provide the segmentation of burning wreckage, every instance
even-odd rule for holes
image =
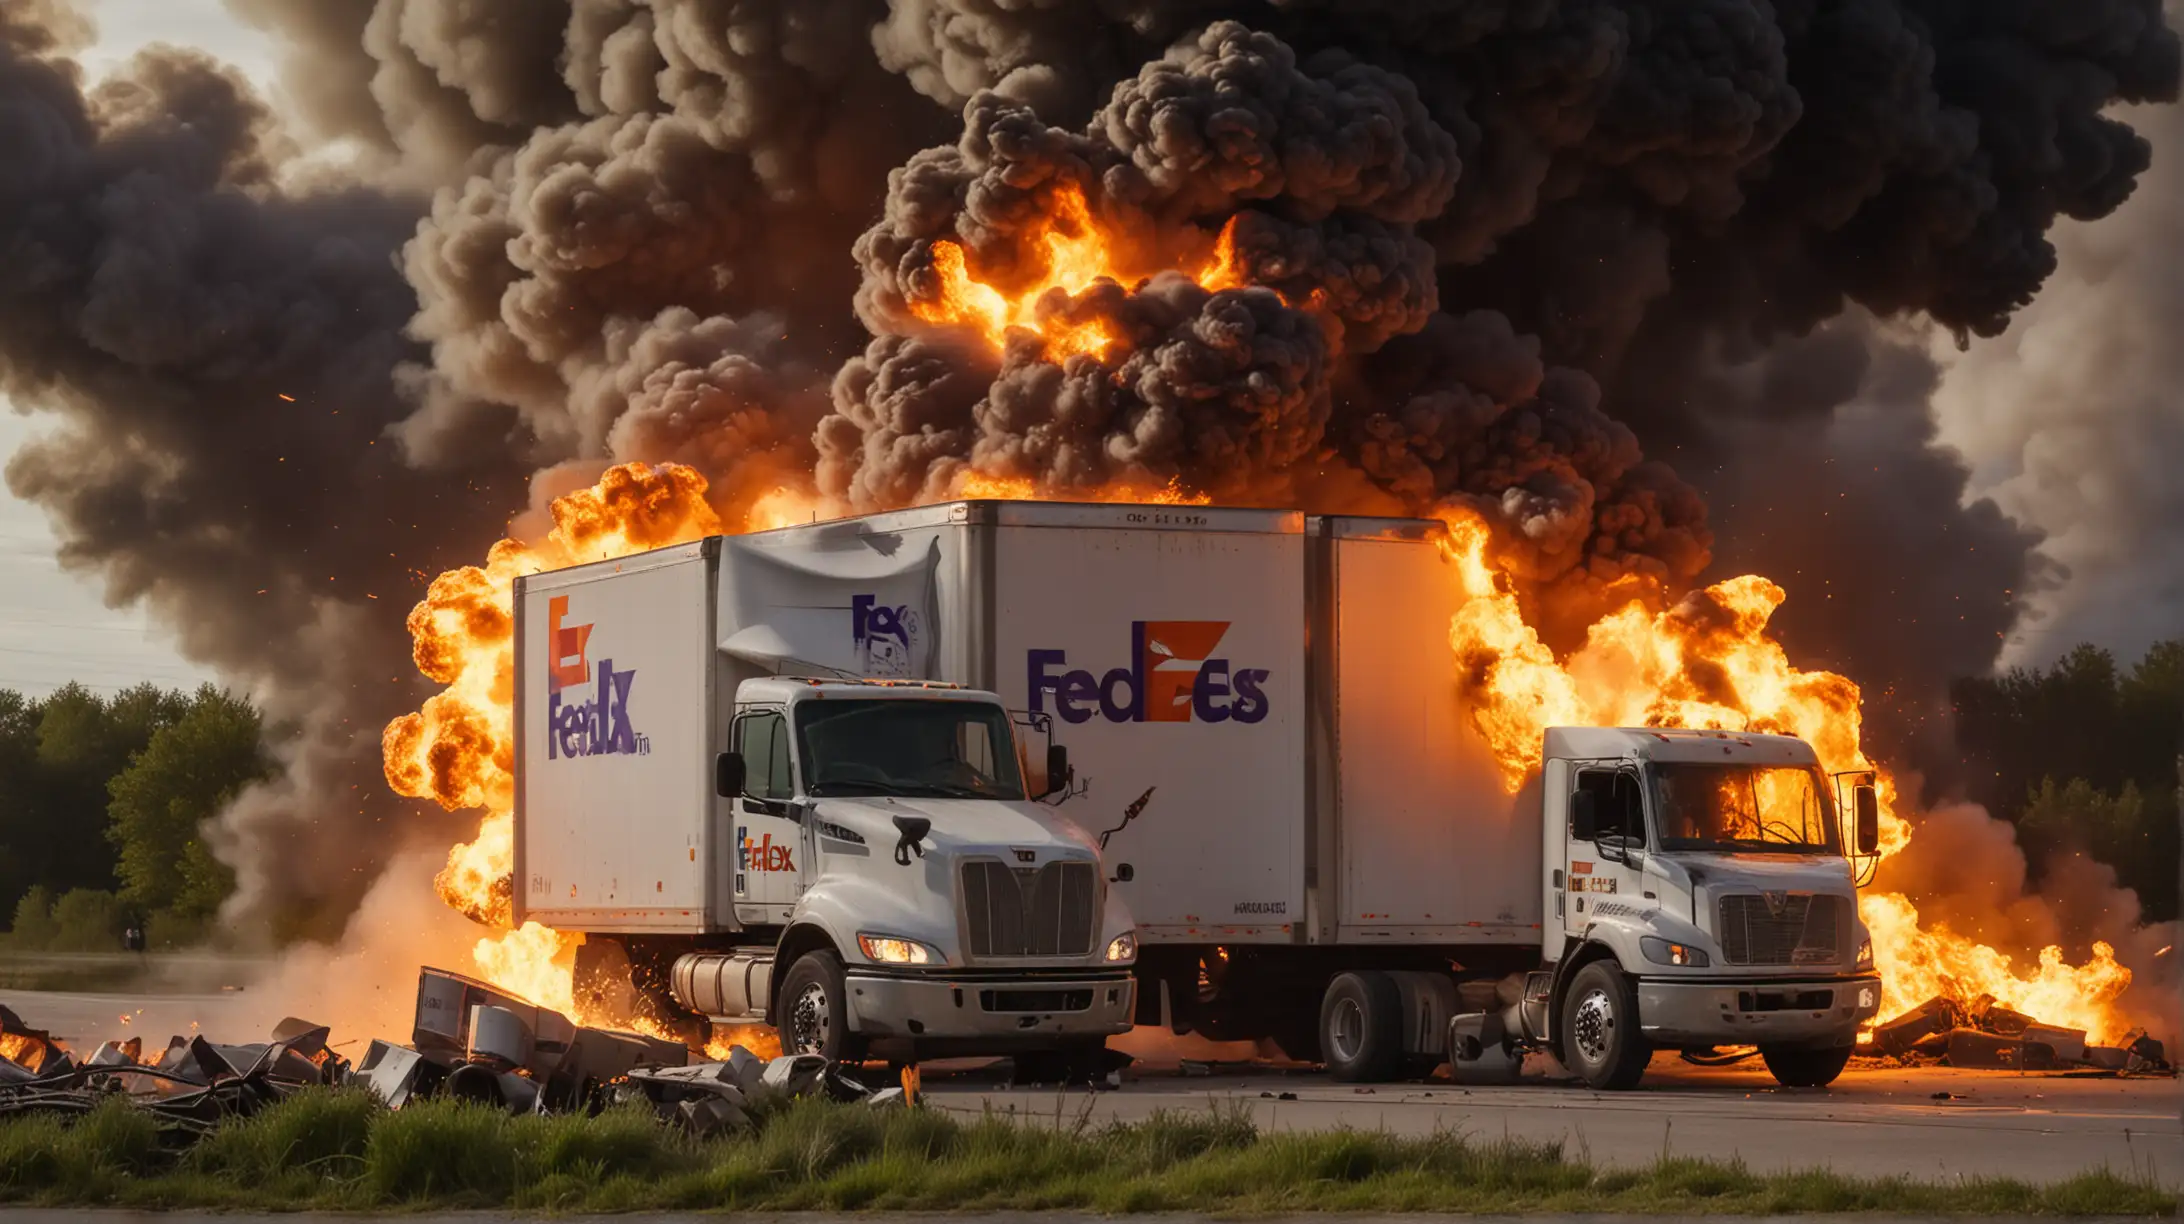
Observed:
[[[366,1087],[392,1109],[435,1095],[496,1105],[518,1113],[585,1112],[642,1101],[664,1121],[700,1135],[753,1131],[764,1103],[813,1097],[885,1108],[913,1103],[914,1086],[872,1089],[839,1064],[811,1054],[761,1058],[740,1045],[729,1048],[726,1060],[695,1062],[681,1043],[587,1026],[481,982],[429,967],[421,970],[411,1045],[375,1039],[353,1065],[329,1044],[330,1028],[290,1017],[278,1023],[267,1042],[235,1045],[176,1035],[162,1052],[147,1054],[139,1038],[107,1042],[81,1060],[59,1040],[0,1005],[0,1118],[36,1113],[81,1116],[118,1093],[158,1118],[171,1137],[188,1142],[230,1117],[247,1116],[302,1089],[345,1085]]]
[[[2130,1033],[2119,1046],[2090,1043],[2087,1030],[2050,1025],[1999,1003],[1989,994],[1967,1000],[1942,994],[1875,1027],[1860,1052],[1909,1064],[1938,1063],[1957,1068],[2032,1071],[2084,1070],[2125,1075],[2174,1075],[2175,1069],[2162,1042],[2146,1033]]]

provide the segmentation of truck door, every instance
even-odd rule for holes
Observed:
[[[739,920],[752,924],[777,925],[787,920],[801,892],[805,853],[800,822],[796,819],[790,731],[782,711],[759,709],[741,714],[734,720],[732,748],[743,756],[746,768],[745,793],[733,802],[734,894]]]
[[[1646,835],[1639,774],[1629,766],[1605,764],[1581,766],[1576,770],[1572,793],[1593,792],[1597,817],[1596,840],[1578,841],[1572,829],[1567,844],[1565,925],[1572,932],[1582,931],[1600,905],[1615,900],[1631,906],[1651,905],[1644,900],[1641,867]]]

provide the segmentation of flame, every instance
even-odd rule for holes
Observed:
[[[952,482],[950,495],[967,499],[1083,501],[1107,504],[1208,505],[1211,497],[1183,488],[1179,479],[1172,478],[1164,484],[1113,483],[1096,490],[1080,491],[1059,491],[1043,489],[1030,478],[996,476],[967,469]]]
[[[1902,895],[1870,893],[1861,898],[1860,911],[1874,939],[1877,965],[1896,1013],[1940,994],[1966,1001],[1985,993],[2007,1008],[2032,1016],[2043,1024],[2085,1030],[2095,1042],[2113,1041],[2122,1035],[2124,1025],[2113,1014],[2109,1005],[2132,981],[2131,971],[2117,962],[2111,944],[2094,942],[2091,959],[2081,966],[2066,965],[2061,948],[2050,946],[2040,952],[2037,964],[2020,973],[2010,956],[1941,928],[1921,929],[1917,909]]]
[[[727,1060],[733,1048],[740,1046],[758,1058],[769,1059],[781,1056],[783,1051],[778,1035],[773,1028],[761,1025],[715,1025],[707,1041],[705,1053],[708,1058],[717,1061]]]
[[[952,239],[935,239],[930,251],[933,291],[910,301],[911,312],[928,323],[969,327],[1000,348],[1011,329],[1037,336],[1048,358],[1059,362],[1077,354],[1103,360],[1118,339],[1104,319],[1073,320],[1067,317],[1066,304],[1103,281],[1126,285],[1142,282],[1144,269],[1131,268],[1116,255],[1116,245],[1093,216],[1082,190],[1066,183],[1052,193],[1045,231],[1039,237],[1045,267],[1031,285],[1012,295],[974,276],[965,249]],[[1244,283],[1235,257],[1233,216],[1220,233],[1212,255],[1193,278],[1210,291],[1236,287]]]
[[[1812,743],[1826,771],[1874,771],[1881,808],[1880,859],[1901,850],[1911,839],[1911,825],[1896,814],[1898,795],[1894,778],[1867,758],[1861,748],[1861,694],[1856,684],[1834,673],[1798,670],[1766,630],[1786,593],[1767,578],[1747,575],[1715,584],[1662,611],[1635,599],[1591,625],[1583,645],[1559,659],[1525,619],[1512,582],[1491,560],[1489,526],[1473,514],[1449,511],[1445,546],[1464,599],[1452,619],[1450,641],[1475,726],[1495,757],[1511,794],[1540,769],[1544,730],[1553,725],[1651,726],[1790,734]],[[2037,965],[2021,969],[1997,950],[1938,927],[1922,929],[1913,903],[1897,894],[1867,892],[1859,901],[1885,987],[1882,1020],[1943,993],[1968,1000],[1982,994],[2048,1023],[2084,1029],[2097,1041],[2123,1031],[2112,1005],[2132,979],[2108,945],[2096,943],[2088,963],[2071,967],[2058,946],[2043,949]]]
[[[5,1059],[34,1073],[39,1072],[43,1067],[49,1048],[46,1042],[24,1034],[0,1032],[0,1059]]]

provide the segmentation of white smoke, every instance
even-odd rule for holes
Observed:
[[[2038,298],[2015,315],[2005,333],[1958,355],[1943,337],[1935,345],[1948,369],[1934,398],[1943,442],[1959,449],[1973,467],[1971,497],[1991,497],[2008,514],[2047,533],[2041,551],[2069,570],[2062,582],[2029,595],[2029,612],[2006,642],[2003,665],[2041,665],[2086,640],[2133,659],[2151,642],[2184,633],[2184,333],[2184,113],[2166,106],[2119,108],[2118,115],[2153,141],[2156,156],[2131,199],[2112,215],[2093,223],[2063,221],[2053,233],[2061,264]]]

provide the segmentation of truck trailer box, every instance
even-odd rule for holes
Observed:
[[[581,930],[702,931],[723,925],[710,869],[720,845],[710,762],[718,746],[712,607],[718,542],[704,541],[517,579],[515,591],[515,842],[513,912],[516,919]]]
[[[1311,660],[1308,703],[1312,713],[1312,943],[1475,944],[1533,944],[1540,933],[1540,845],[1535,822],[1501,783],[1498,766],[1467,716],[1450,639],[1451,625],[1465,598],[1441,524],[1433,520],[1330,516],[1307,520]]]
[[[1288,943],[1302,939],[1306,860],[1305,623],[1303,518],[1293,512],[1132,505],[968,501],[726,538],[720,547],[717,636],[732,680],[762,674],[806,674],[948,681],[997,692],[1007,705],[1047,724],[1068,750],[1079,785],[1057,810],[1093,834],[1115,828],[1134,803],[1139,816],[1113,835],[1105,856],[1130,867],[1131,881],[1116,883],[1147,941]]]

